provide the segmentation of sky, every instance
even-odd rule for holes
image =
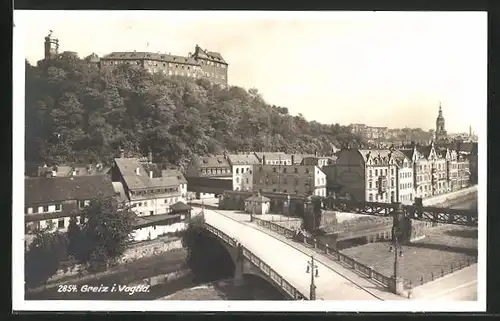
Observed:
[[[356,123],[394,128],[419,127],[425,130],[434,129],[439,106],[441,102],[448,132],[468,132],[471,125],[474,132],[486,125],[487,83],[487,15],[482,12],[230,12],[121,11],[117,12],[67,11],[15,11],[14,24],[22,30],[24,55],[32,65],[43,58],[43,42],[50,29],[59,40],[61,51],[75,51],[82,57],[94,52],[101,56],[114,51],[147,51],[186,55],[194,50],[196,43],[207,50],[220,52],[229,65],[228,73],[229,83],[246,88],[256,88],[268,103],[288,107],[292,114],[302,113],[307,120],[345,125]]]

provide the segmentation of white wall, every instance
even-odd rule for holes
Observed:
[[[233,190],[239,190],[237,191],[246,190],[252,190],[253,181],[252,180],[252,166],[250,165],[233,165],[232,170]]]
[[[144,216],[151,215],[151,210],[153,213],[153,215],[160,214],[164,214],[168,213],[170,206],[174,204],[179,201],[186,203],[185,198],[182,198],[180,193],[167,197],[152,198],[141,200],[135,200],[130,202],[133,211],[137,213],[140,216]]]
[[[167,233],[172,233],[186,229],[187,224],[183,222],[178,222],[180,223],[176,223],[169,225],[164,225],[150,226],[138,229],[137,229],[132,233],[134,241],[142,241],[150,239],[156,239],[157,237]]]
[[[43,220],[32,222],[27,223],[26,225],[28,225],[40,228],[40,229],[44,229],[49,227],[51,221],[53,224],[53,228],[49,231],[51,232],[55,232],[57,231],[62,232],[66,232],[69,225],[69,224],[71,217],[63,217],[61,218],[51,219],[47,220]],[[58,224],[60,220],[64,220],[64,227],[59,229]],[[78,223],[80,223],[80,218],[78,215],[76,218]]]
[[[414,193],[413,178],[413,169],[410,167],[404,167],[400,169],[398,175],[399,175],[398,184],[399,184],[398,189],[398,201],[404,204],[412,204],[413,202],[415,191]]]

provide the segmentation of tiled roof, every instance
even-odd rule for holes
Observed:
[[[101,60],[154,60],[171,63],[185,64],[196,65],[200,65],[194,58],[167,54],[163,53],[141,52],[113,52],[101,58]]]
[[[127,187],[131,190],[166,187],[178,187],[180,183],[177,177],[168,176],[164,177],[163,176],[150,178],[148,170],[147,172],[144,164],[143,164],[136,158],[116,158],[115,162],[122,176]],[[140,175],[137,175],[136,170],[138,167]],[[152,169],[152,167],[149,163],[146,167]],[[156,173],[161,175],[161,171],[156,170]],[[155,173],[154,169],[152,173]]]
[[[286,154],[283,152],[255,152],[255,155],[261,162],[264,155],[265,157],[265,159],[268,160],[274,160],[272,161],[279,160],[291,160],[291,155]]]
[[[387,149],[375,150],[376,149],[371,150],[367,150],[359,149],[359,153],[362,155],[364,160],[367,160],[368,155],[373,158],[373,157],[388,158],[388,157],[392,152],[392,151]]]
[[[227,65],[227,62],[225,61],[220,53],[211,51],[206,51],[208,50],[203,49],[197,45],[196,44],[195,51],[195,52],[193,56],[198,58],[200,56],[200,52],[203,55],[207,56],[210,59]]]
[[[104,197],[113,196],[115,193],[111,181],[106,175],[99,175],[95,176],[56,177],[49,178],[41,177],[25,179],[25,201],[26,205],[31,204],[49,203],[67,200],[86,200],[95,198],[100,192]]]
[[[180,201],[170,206],[171,211],[178,212],[183,211],[187,211],[191,209],[191,207],[184,203]]]
[[[260,162],[257,157],[253,154],[229,154],[228,157],[229,161],[233,166],[236,165],[247,165],[260,164]]]
[[[431,146],[416,146],[417,150],[423,157],[428,158],[430,155],[431,150]]]
[[[187,182],[187,181],[184,175],[179,168],[166,168],[168,169],[163,169],[161,172],[163,177],[177,177],[177,178],[181,184],[186,184]]]
[[[398,151],[402,153],[411,160],[413,159],[413,154],[414,150],[412,149],[401,149]]]
[[[199,157],[196,159],[197,165],[201,168],[226,168],[231,167],[229,163],[226,158],[222,155],[217,155],[219,156],[207,156]]]

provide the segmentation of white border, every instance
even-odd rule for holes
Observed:
[[[487,150],[486,145],[487,139],[486,126],[478,128],[479,147],[478,208],[479,215],[478,250],[478,302],[447,301],[385,301],[224,301],[55,301],[24,301],[24,216],[24,190],[23,186],[24,172],[24,126],[24,105],[25,59],[22,23],[34,15],[50,14],[50,11],[16,11],[14,13],[13,66],[13,163],[13,209],[12,221],[13,241],[12,288],[13,310],[66,311],[233,311],[282,311],[286,312],[305,311],[325,312],[329,311],[364,312],[430,312],[435,311],[466,312],[486,311],[486,216]],[[232,11],[220,12],[182,11],[176,13],[176,17],[189,19],[222,17],[235,19],[256,18],[280,19],[299,18],[330,19],[335,18],[352,20],[374,18],[373,12],[278,12]],[[97,12],[67,11],[64,18],[81,17],[82,13],[92,14],[93,19],[106,16],[110,13],[134,19],[146,17],[152,19],[161,17],[162,11],[101,11]],[[484,108],[476,108],[477,112],[482,113],[486,125],[487,118],[486,98],[483,104]],[[434,14],[429,12],[423,13],[405,13],[405,17],[421,14]],[[377,15],[401,14],[391,12],[377,12]],[[476,13],[485,15],[485,33],[486,31],[486,13]],[[465,14],[465,12],[455,12],[450,14]],[[449,14],[441,12],[437,14]]]

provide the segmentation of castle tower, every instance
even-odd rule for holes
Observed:
[[[439,105],[439,109],[438,116],[436,120],[436,126],[435,137],[437,141],[440,141],[445,139],[447,135],[445,128],[445,120],[443,116],[442,111],[441,102]]]
[[[59,43],[58,39],[52,36],[53,31],[51,29],[48,34],[45,38],[44,47],[44,56],[45,60],[51,60],[56,58],[58,54],[59,44]]]

